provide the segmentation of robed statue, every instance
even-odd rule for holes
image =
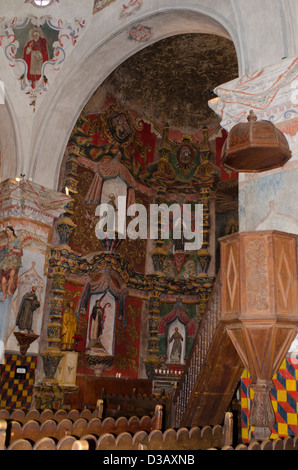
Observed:
[[[75,311],[75,303],[72,301],[69,302],[68,301],[63,314],[61,336],[62,348],[60,349],[69,351],[73,350],[75,341],[74,336],[76,334],[77,326],[77,317]]]
[[[32,286],[31,292],[26,293],[22,298],[17,317],[16,325],[19,329],[23,331],[27,330],[28,334],[32,332],[33,315],[34,311],[40,307],[40,303],[37,298],[36,292],[38,287]]]

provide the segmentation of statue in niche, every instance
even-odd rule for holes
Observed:
[[[90,339],[93,346],[97,346],[102,347],[101,343],[99,339],[102,333],[103,329],[103,321],[104,311],[103,307],[101,307],[100,303],[100,299],[96,300],[96,301],[91,314],[91,322]]]
[[[22,246],[21,242],[16,235],[13,227],[8,225],[5,229],[6,240],[0,243],[0,247],[1,257],[0,262],[1,284],[3,295],[1,302],[5,301],[7,295],[12,296],[17,288],[18,272],[22,265],[21,258],[23,254]]]
[[[182,344],[183,338],[179,331],[178,327],[175,327],[175,330],[169,341],[170,344],[173,340],[173,344],[170,356],[170,362],[177,364],[180,364],[181,358],[182,348]]]
[[[38,287],[33,286],[30,292],[24,294],[19,309],[16,321],[16,325],[20,331],[27,331],[27,333],[32,333],[32,329],[33,315],[34,311],[40,307],[40,304],[37,298],[36,292]]]
[[[75,341],[74,338],[77,328],[77,318],[74,307],[75,307],[75,303],[72,301],[67,302],[65,309],[64,309],[62,322],[61,341],[62,344],[61,349],[67,351],[73,350]]]

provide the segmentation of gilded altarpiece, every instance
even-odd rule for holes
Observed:
[[[182,369],[189,353],[198,325],[206,307],[215,277],[208,272],[214,255],[214,243],[210,243],[210,234],[214,229],[214,217],[211,213],[214,204],[217,169],[211,154],[208,139],[208,129],[202,129],[200,142],[194,142],[190,135],[181,135],[180,141],[171,140],[170,130],[167,125],[161,129],[152,123],[146,122],[133,112],[129,112],[114,104],[106,107],[101,114],[81,115],[70,138],[65,157],[60,183],[62,191],[70,195],[72,199],[57,226],[60,236],[61,245],[52,250],[50,262],[51,269],[63,268],[66,272],[62,316],[65,309],[71,302],[75,313],[77,323],[73,348],[78,354],[78,373],[130,378],[147,377],[154,380],[156,376],[156,369],[160,367]],[[120,195],[126,197],[127,207],[135,203],[142,204],[149,214],[151,204],[175,204],[180,207],[187,203],[190,227],[195,230],[195,223],[193,210],[198,203],[202,206],[202,244],[200,248],[189,251],[185,250],[185,239],[175,240],[171,235],[165,240],[160,237],[156,240],[120,238],[116,235],[112,240],[100,240],[96,235],[96,227],[99,219],[97,208],[103,202],[112,205],[117,213],[117,199]],[[90,344],[92,324],[97,300],[101,313],[101,327],[97,345]],[[105,335],[109,330],[110,346],[105,343]],[[169,217],[170,234],[173,229],[173,216]],[[111,323],[107,330],[107,321]]]

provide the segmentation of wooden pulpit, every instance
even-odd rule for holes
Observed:
[[[279,368],[297,334],[298,316],[297,269],[297,235],[274,231],[239,232],[220,239],[221,247],[221,275],[222,285],[221,308],[222,321],[226,324],[226,330],[252,380],[251,386],[254,391],[254,397],[250,417],[250,425],[255,427],[254,438],[262,440],[270,437],[270,428],[275,424],[275,417],[270,398],[270,391],[273,387],[272,378]]]

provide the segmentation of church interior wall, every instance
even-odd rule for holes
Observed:
[[[1,230],[8,225],[14,225],[23,243],[23,263],[18,273],[18,289],[13,298],[0,304],[1,317],[0,329],[3,352],[0,371],[6,382],[2,387],[0,406],[31,408],[35,386],[43,378],[43,363],[39,355],[49,346],[50,317],[58,313],[62,320],[67,306],[77,323],[75,344],[65,347],[65,355],[75,352],[77,379],[81,388],[67,404],[78,405],[81,399],[87,400],[88,383],[100,378],[139,380],[146,391],[151,381],[169,371],[173,383],[182,372],[219,267],[218,238],[234,231],[275,229],[298,234],[297,202],[297,163],[296,124],[297,104],[289,99],[289,89],[297,74],[297,66],[293,66],[296,48],[294,20],[296,7],[287,2],[264,0],[261,10],[258,1],[216,1],[176,2],[173,8],[168,1],[149,0],[128,1],[123,5],[113,1],[54,2],[47,8],[38,10],[28,2],[14,0],[14,6],[0,5],[0,78],[5,86],[5,102],[0,104],[1,142]],[[270,67],[272,80],[278,72],[282,62],[288,64],[292,74],[284,89],[284,99],[259,112],[262,118],[277,106],[273,119],[284,129],[294,155],[286,167],[261,175],[241,175],[238,182],[238,175],[225,172],[220,164],[221,149],[231,124],[245,119],[242,106],[238,114],[225,103],[235,90],[232,82],[228,82],[228,98],[218,91],[219,102],[226,105],[218,113],[222,127],[219,133],[213,125],[194,130],[169,126],[169,142],[179,147],[185,138],[196,150],[197,166],[204,157],[212,167],[211,177],[232,191],[232,198],[216,200],[214,193],[210,202],[208,247],[212,257],[207,269],[205,286],[188,285],[201,273],[196,252],[182,259],[174,256],[173,240],[162,246],[166,253],[162,273],[156,285],[149,285],[157,270],[151,255],[155,247],[153,240],[133,240],[123,243],[111,254],[108,263],[97,255],[106,251],[95,232],[97,220],[95,209],[104,199],[85,202],[94,178],[94,166],[106,151],[114,158],[120,155],[123,163],[118,180],[106,183],[98,194],[109,202],[111,189],[121,195],[126,186],[134,191],[136,201],[148,207],[158,197],[154,177],[150,186],[145,184],[149,164],[153,175],[159,163],[166,125],[165,116],[156,124],[131,106],[118,106],[117,97],[105,91],[105,80],[120,66],[137,52],[163,39],[185,33],[215,34],[233,41],[237,55],[239,79],[258,76],[260,71]],[[51,45],[51,56],[37,89],[30,85],[21,51],[33,26],[41,29]],[[34,315],[33,330],[39,337],[31,344],[25,359],[20,356],[19,345],[14,333],[21,298],[31,287],[36,284],[39,304]],[[98,353],[91,344],[92,310],[98,298],[105,311],[107,342],[96,347],[105,351],[105,362],[98,362]],[[124,116],[134,139],[119,143],[111,131],[108,119],[115,110]],[[243,436],[249,438],[249,424],[245,419],[251,398],[246,387],[250,378],[244,374],[241,382],[242,416],[245,423]],[[64,280],[62,304],[53,289],[54,272],[66,266],[69,270]],[[172,185],[165,198],[166,202],[197,202],[196,197],[179,191]],[[153,337],[157,360],[153,369],[146,366]],[[164,275],[174,280],[175,288],[160,295]],[[172,156],[165,168],[181,176],[181,169]],[[281,368],[291,370],[295,381],[296,361],[288,358]],[[287,429],[275,428],[278,435],[294,432],[296,428]],[[206,130],[210,137],[207,149],[203,147]],[[77,170],[66,167],[73,156]],[[22,365],[26,372],[18,378],[17,369]],[[15,33],[14,41],[10,42],[6,30]],[[261,14],[266,8],[271,11],[271,16]],[[65,188],[70,181],[70,198]],[[72,220],[63,225],[65,215]],[[15,176],[21,176],[20,184],[15,182]],[[155,308],[160,319],[156,325]],[[278,384],[283,372],[275,379]],[[63,259],[64,244],[67,253]]]

